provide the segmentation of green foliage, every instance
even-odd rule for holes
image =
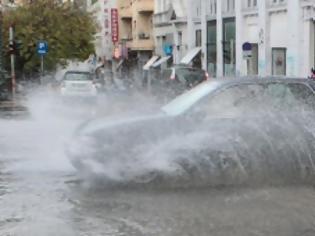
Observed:
[[[45,70],[54,70],[57,64],[61,64],[68,60],[85,60],[94,50],[93,40],[96,28],[93,20],[90,14],[80,9],[69,2],[61,3],[54,0],[33,0],[32,3],[21,6],[13,10],[4,13],[3,18],[3,29],[4,45],[8,45],[8,29],[11,24],[15,24],[15,35],[16,39],[20,40],[22,44],[20,47],[18,59],[18,67],[25,72],[31,72],[38,71],[40,67],[40,58],[37,54],[36,49],[37,41],[44,40],[48,42],[48,54],[45,55]],[[9,57],[4,53],[7,61]]]

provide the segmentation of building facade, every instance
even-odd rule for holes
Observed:
[[[201,5],[202,0],[197,0],[193,1],[189,0],[155,0],[154,24],[155,46],[155,53],[160,56],[165,56],[167,53],[165,48],[172,47],[172,63],[178,64],[189,51],[201,46],[201,12],[202,14]]]
[[[202,37],[203,67],[213,76],[233,76],[246,75],[304,77],[308,76],[312,67],[314,67],[315,47],[314,21],[315,17],[315,0],[205,0],[201,2],[202,6],[202,14],[201,21],[203,34]]]
[[[111,18],[111,9],[116,8],[116,0],[87,0],[87,10],[93,13],[94,18],[97,25],[97,32],[95,36],[95,52],[97,57],[106,60],[111,60],[113,56],[113,51],[114,49],[112,41]]]
[[[117,4],[119,19],[119,41],[116,45],[116,47],[122,48],[121,53],[122,52],[120,56],[124,59],[128,60],[133,64],[132,66],[140,69],[152,55],[154,50],[154,45],[153,28],[152,19],[154,11],[154,0],[117,0]]]

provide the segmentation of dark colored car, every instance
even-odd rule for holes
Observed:
[[[205,186],[266,184],[293,183],[314,183],[315,177],[315,109],[314,82],[306,79],[235,79],[233,80],[212,80],[201,84],[173,100],[155,114],[142,117],[136,117],[110,121],[103,119],[91,120],[80,126],[67,148],[67,152],[73,164],[82,175],[98,175],[111,182],[120,183],[164,183],[173,185],[196,186],[200,185]]]
[[[177,65],[170,68],[161,71],[160,75],[153,76],[152,83],[152,91],[155,95],[160,96],[164,96],[168,98],[173,98],[180,94],[209,79],[208,77],[208,73],[204,70],[183,65]]]

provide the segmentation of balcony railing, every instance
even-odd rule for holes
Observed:
[[[268,4],[268,8],[273,9],[279,9],[287,6],[287,0],[269,0]]]
[[[161,13],[154,14],[153,19],[153,23],[156,24],[160,24],[167,23],[169,21],[168,12],[159,12]]]
[[[150,34],[142,32],[138,33],[138,39],[141,40],[147,40],[151,38]]]
[[[142,51],[149,50],[153,50],[154,48],[154,40],[152,39],[148,40],[135,40],[131,41],[128,43],[127,44],[131,49],[132,50],[144,50]]]

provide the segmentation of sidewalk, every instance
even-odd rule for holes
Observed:
[[[29,113],[28,109],[26,106],[20,99],[13,101],[0,101],[0,117],[3,118],[24,117],[29,115]]]

